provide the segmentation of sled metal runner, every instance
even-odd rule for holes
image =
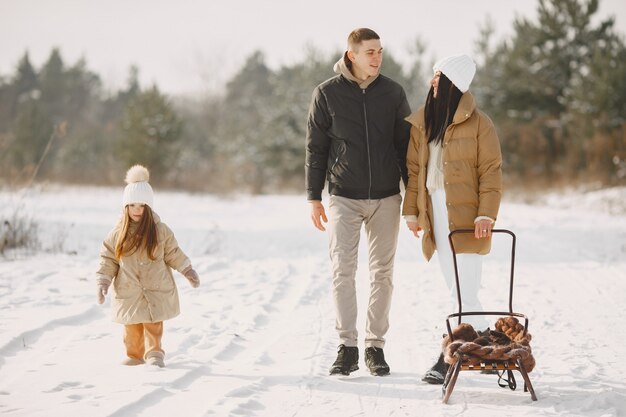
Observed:
[[[529,392],[533,401],[538,400],[527,372],[521,360],[481,360],[478,366],[469,360],[470,355],[456,352],[457,362],[449,368],[442,387],[443,403],[447,403],[455,386],[460,371],[494,371],[508,374],[507,385],[498,384],[504,387],[509,386],[512,390],[516,388],[512,370],[519,371],[524,381],[524,392]],[[450,323],[451,319],[457,318],[460,325],[463,316],[473,316],[477,315],[488,316],[513,316],[524,321],[523,335],[527,334],[528,326],[528,319],[525,315],[513,311],[512,303],[513,295],[514,273],[516,238],[515,234],[509,230],[503,229],[494,229],[491,234],[502,233],[510,235],[512,239],[510,282],[509,289],[509,311],[478,311],[462,312],[462,304],[456,254],[452,237],[456,234],[465,233],[474,233],[474,229],[461,229],[450,232],[448,237],[453,256],[458,306],[458,313],[447,315],[446,322],[447,331],[451,341],[455,340]]]

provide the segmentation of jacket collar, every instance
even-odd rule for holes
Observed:
[[[472,94],[468,91],[462,95],[461,99],[458,106],[453,119],[453,124],[461,123],[470,117],[476,109],[476,105],[475,100]]]
[[[377,79],[379,74],[369,77],[365,80],[360,80],[354,76],[348,67],[347,62],[348,62],[347,53],[348,52],[344,52],[344,55],[334,64],[333,69],[335,73],[340,74],[345,78],[350,81],[357,83],[361,89],[366,89],[370,85]]]
[[[476,104],[473,95],[468,91],[462,95],[462,96],[452,121],[453,124],[457,124],[469,119],[476,109]],[[422,126],[425,124],[424,119],[424,108],[423,106],[404,119],[416,127]]]

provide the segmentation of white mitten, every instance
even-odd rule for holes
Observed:
[[[198,275],[196,271],[190,266],[183,271],[183,275],[186,277],[190,284],[193,288],[197,288],[200,284],[199,276]]]
[[[103,304],[105,300],[105,296],[107,295],[108,291],[108,289],[111,283],[111,279],[102,277],[101,277],[96,280],[97,286],[97,297],[98,304]]]

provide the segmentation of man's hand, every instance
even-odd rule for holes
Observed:
[[[327,224],[328,220],[326,216],[324,207],[321,201],[316,200],[309,201],[311,208],[311,218],[313,223],[315,227],[321,231],[325,231],[326,230],[322,223],[322,221]]]
[[[418,222],[406,222],[407,226],[412,233],[413,233],[415,237],[420,238],[419,233],[422,229],[419,227]]]

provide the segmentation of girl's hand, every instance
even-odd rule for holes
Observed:
[[[190,266],[191,267],[189,267],[183,271],[183,274],[187,279],[192,287],[195,288],[199,287],[200,283],[199,277],[196,271]]]
[[[492,224],[491,220],[483,219],[485,220],[479,220],[479,221],[475,223],[475,237],[476,239],[487,238],[491,237]]]
[[[418,233],[422,230],[419,226],[418,223],[419,222],[406,222],[407,226],[412,233],[413,233],[416,238],[418,238],[420,237]]]
[[[97,300],[98,304],[103,304],[105,300],[105,296],[107,295],[109,286],[111,282],[103,279],[99,279],[97,282]]]

